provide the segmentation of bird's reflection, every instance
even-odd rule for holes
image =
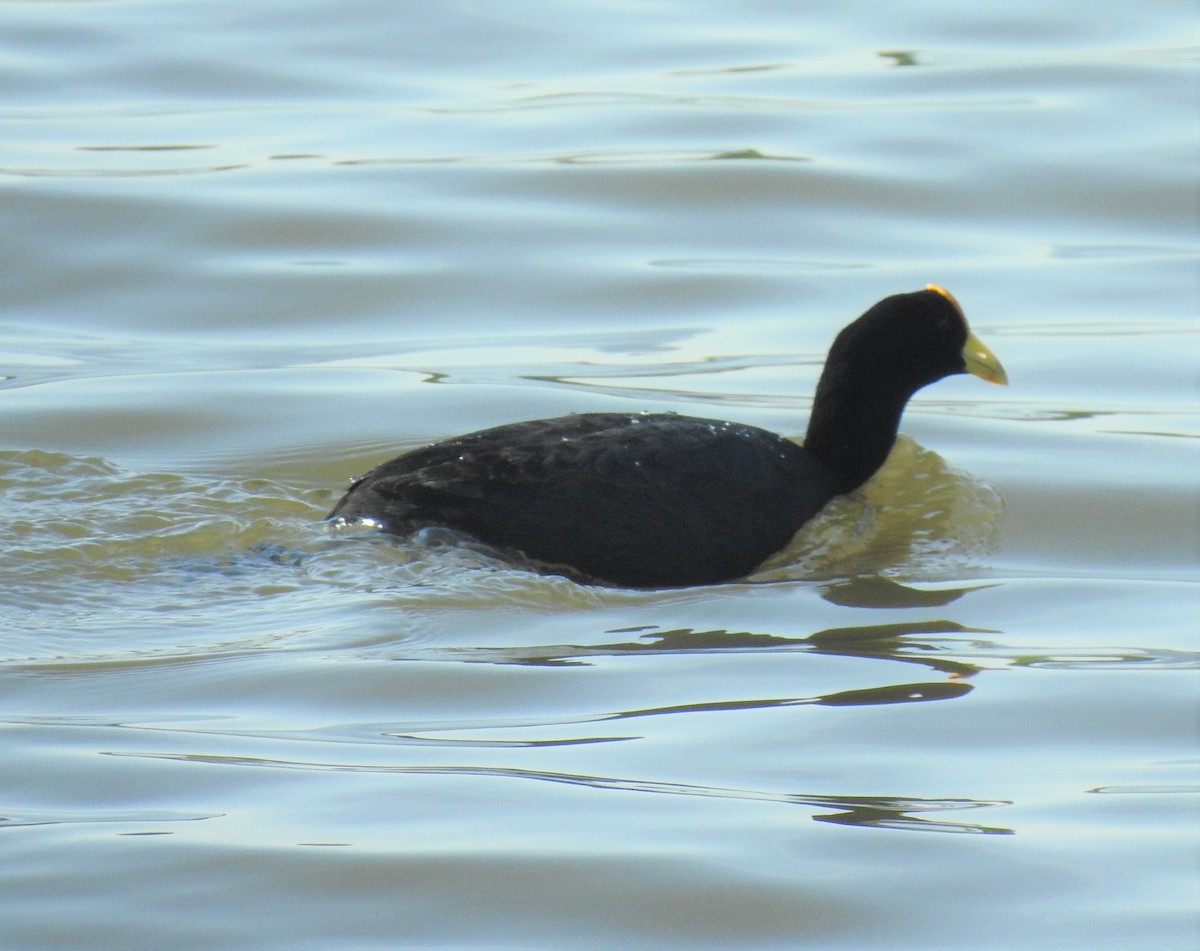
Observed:
[[[456,660],[541,666],[580,665],[601,657],[659,654],[730,652],[800,651],[835,656],[879,659],[920,666],[959,680],[973,676],[981,667],[937,655],[945,648],[922,636],[994,633],[983,629],[969,628],[950,620],[931,620],[825,629],[804,637],[722,629],[681,628],[661,630],[652,626],[624,628],[607,633],[639,636],[591,645],[544,645],[524,647],[465,648],[449,651]],[[912,701],[898,688],[896,703]],[[928,699],[944,699],[941,694]],[[811,697],[802,702],[815,702]],[[874,699],[872,703],[889,701]]]

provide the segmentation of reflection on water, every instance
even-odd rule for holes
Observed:
[[[446,648],[446,656],[473,662],[546,666],[573,665],[600,658],[652,654],[702,653],[809,652],[833,656],[867,658],[922,666],[955,679],[949,684],[902,684],[821,697],[763,701],[723,701],[731,708],[771,705],[819,703],[853,703],[856,696],[864,703],[908,702],[961,696],[971,688],[960,681],[983,670],[1007,667],[1034,667],[1083,670],[1125,666],[1133,668],[1196,669],[1200,664],[1200,652],[1149,648],[1112,649],[1011,646],[970,635],[998,632],[967,628],[953,621],[933,620],[819,631],[804,638],[736,631],[682,629],[665,631],[653,630],[654,625],[629,629],[642,635],[638,640],[587,645],[544,645],[536,647]]]
[[[822,596],[832,603],[849,607],[876,608],[941,607],[952,603],[967,594],[991,586],[977,584],[926,589],[902,584],[882,576],[859,576],[825,585],[822,589]]]

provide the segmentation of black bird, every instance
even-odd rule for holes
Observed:
[[[789,543],[796,531],[834,497],[858,488],[880,468],[892,448],[904,406],[917,389],[949,375],[968,372],[994,383],[1008,383],[1000,361],[971,333],[957,300],[941,287],[929,284],[925,290],[886,297],[841,331],[831,346],[817,389],[804,446],[752,425],[673,414],[590,413],[501,425],[412,450],[377,467],[353,483],[329,516],[351,522],[368,521],[395,535],[409,534],[424,526],[444,526],[465,532],[491,546],[519,553],[543,570],[585,581],[639,588],[681,587],[743,578]]]

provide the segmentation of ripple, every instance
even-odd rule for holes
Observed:
[[[918,818],[918,814],[1011,806],[1009,800],[938,799],[877,796],[846,796],[767,791],[502,767],[474,766],[425,766],[334,763],[233,756],[165,753],[111,752],[106,755],[168,760],[199,764],[323,772],[346,772],[495,778],[555,783],[611,791],[743,801],[747,800],[836,810],[813,816],[814,820],[842,825],[908,831],[980,834],[1013,834],[1011,829],[935,819]]]
[[[84,825],[106,826],[115,824],[155,825],[165,823],[194,822],[218,818],[222,815],[218,813],[200,814],[158,809],[140,811],[128,810],[109,810],[92,808],[84,812],[6,810],[0,818],[0,833],[11,829],[35,826]],[[170,834],[164,831],[147,832],[125,832],[121,835],[153,835]]]
[[[911,578],[937,578],[993,550],[1003,506],[1000,496],[989,486],[947,465],[939,455],[901,436],[883,468],[863,488],[849,495],[835,498],[813,521],[804,526],[785,550],[774,556],[752,578],[757,581],[796,579],[829,579],[878,574],[893,574]]]
[[[1186,784],[1157,784],[1153,785],[1131,785],[1100,787],[1087,790],[1088,793],[1111,795],[1195,795],[1200,794],[1200,785]]]

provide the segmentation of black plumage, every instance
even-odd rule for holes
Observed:
[[[958,303],[943,289],[930,284],[926,290],[885,298],[844,329],[831,347],[816,393],[804,446],[754,426],[671,414],[591,413],[502,425],[410,451],[379,466],[354,482],[329,517],[350,521],[369,520],[400,536],[434,524],[460,530],[490,545],[515,551],[551,572],[629,587],[679,587],[744,577],[787,544],[798,529],[835,496],[860,487],[883,463],[893,445],[904,406],[917,389],[950,374],[970,372],[999,384],[1007,381],[998,360],[970,332]]]

